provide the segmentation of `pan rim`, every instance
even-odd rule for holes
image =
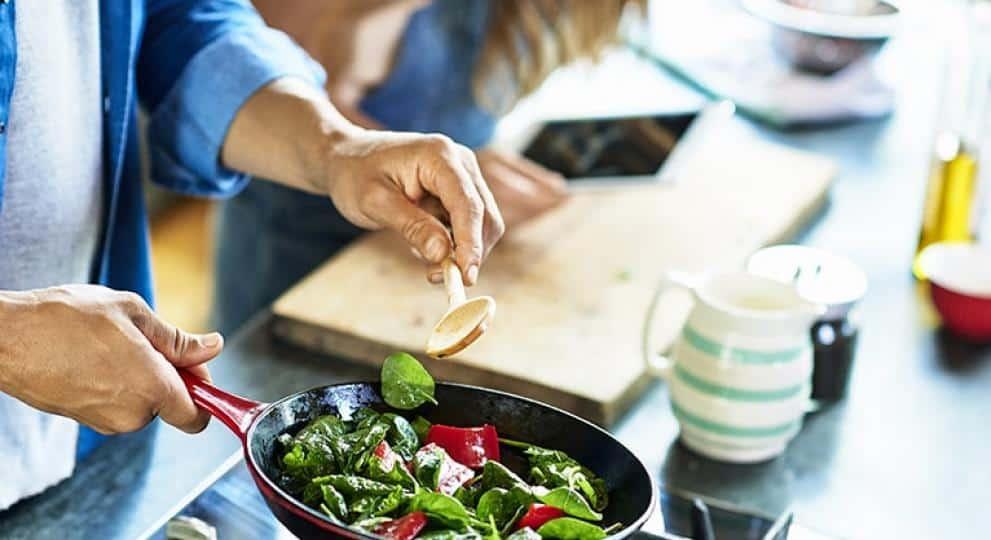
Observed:
[[[308,516],[336,529],[343,529],[361,538],[376,539],[380,537],[347,525],[343,526],[332,521],[322,514],[304,504],[283,490],[256,462],[252,450],[255,430],[260,421],[277,408],[278,405],[314,391],[351,386],[363,386],[380,387],[380,382],[363,381],[343,382],[328,385],[316,386],[288,395],[269,404],[253,419],[245,435],[245,445],[244,450],[249,466],[280,499],[279,503],[288,503],[293,509],[302,511]],[[628,453],[646,476],[650,487],[650,495],[647,507],[638,518],[606,539],[623,538],[641,529],[657,508],[658,489],[655,480],[639,456],[607,430],[577,415],[555,406],[534,399],[503,391],[474,385],[451,382],[437,382],[436,386],[447,387],[478,391],[518,400],[547,409],[579,421],[606,436]]]

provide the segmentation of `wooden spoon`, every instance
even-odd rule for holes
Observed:
[[[449,298],[449,309],[435,326],[427,342],[426,353],[430,356],[438,359],[455,355],[469,346],[485,332],[495,313],[496,304],[493,298],[485,295],[467,300],[460,268],[451,260],[447,259],[442,264],[445,287]]]

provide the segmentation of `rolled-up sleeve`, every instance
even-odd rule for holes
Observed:
[[[196,196],[223,197],[235,195],[247,181],[247,176],[222,166],[220,158],[222,144],[237,112],[252,95],[268,83],[283,77],[298,77],[321,88],[325,76],[322,68],[286,35],[268,27],[248,3],[237,0],[151,0],[138,67],[138,93],[149,115],[148,140],[153,180],[175,191]]]

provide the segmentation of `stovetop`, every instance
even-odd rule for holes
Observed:
[[[767,516],[720,501],[666,487],[661,487],[659,513],[650,520],[644,530],[636,533],[631,538],[638,540],[838,540],[814,532],[795,522],[793,514],[787,512],[779,516]],[[188,533],[190,524],[202,526],[204,531],[213,530],[216,539],[293,540],[294,536],[280,524],[269,511],[257,490],[244,464],[240,462],[211,487],[183,509],[170,523],[150,538],[158,540],[176,538],[189,539],[198,538],[207,539],[212,537]],[[174,534],[181,530],[186,532],[182,534]]]

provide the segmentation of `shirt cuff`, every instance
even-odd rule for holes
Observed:
[[[300,78],[322,88],[325,78],[324,70],[284,33],[266,27],[238,29],[211,43],[193,57],[167,96],[151,116],[148,131],[153,180],[172,190],[189,195],[212,197],[226,197],[236,195],[248,181],[247,175],[222,167],[220,159],[221,147],[236,113],[253,94],[272,81],[287,77]]]

